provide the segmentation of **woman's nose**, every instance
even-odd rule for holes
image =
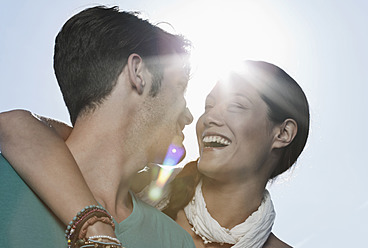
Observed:
[[[203,117],[204,124],[207,128],[208,127],[212,125],[221,126],[223,123],[223,116],[221,108],[221,106],[215,106],[217,107],[213,107],[205,113]]]

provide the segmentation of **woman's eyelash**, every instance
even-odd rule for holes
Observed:
[[[206,104],[205,106],[205,110],[212,108],[213,108],[213,105],[209,104]]]
[[[237,103],[233,103],[228,105],[229,110],[244,110],[248,108],[242,104]]]

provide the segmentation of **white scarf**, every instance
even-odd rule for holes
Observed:
[[[214,242],[221,243],[235,244],[232,248],[254,248],[263,247],[271,232],[275,217],[275,212],[269,192],[266,189],[264,193],[264,198],[258,210],[253,213],[242,223],[234,227],[230,230],[220,226],[220,224],[208,213],[202,192],[202,180],[197,186],[194,198],[184,209],[186,215],[189,222],[192,226],[192,230],[203,239],[205,244]]]

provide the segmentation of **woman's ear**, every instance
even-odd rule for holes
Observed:
[[[274,141],[273,148],[280,148],[288,146],[293,140],[295,137],[297,133],[298,129],[296,121],[293,119],[286,119],[282,124],[275,127],[276,129],[275,139]]]
[[[128,58],[127,64],[129,76],[129,81],[131,84],[132,88],[136,89],[139,95],[143,93],[145,85],[146,84],[144,80],[143,74],[144,70],[144,66],[142,58],[137,54],[133,53]]]

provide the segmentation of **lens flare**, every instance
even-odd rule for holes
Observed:
[[[150,188],[149,193],[148,195],[151,200],[157,200],[161,198],[163,188],[172,174],[174,170],[174,166],[178,164],[184,154],[185,150],[183,147],[172,144],[171,144],[168,149],[163,164],[160,169],[156,183]]]
[[[173,144],[171,144],[168,149],[166,156],[164,160],[163,165],[168,166],[172,166],[177,165],[184,154],[184,148]]]
[[[162,188],[159,187],[155,185],[151,187],[148,195],[149,197],[152,201],[155,201],[159,200],[162,194]]]

